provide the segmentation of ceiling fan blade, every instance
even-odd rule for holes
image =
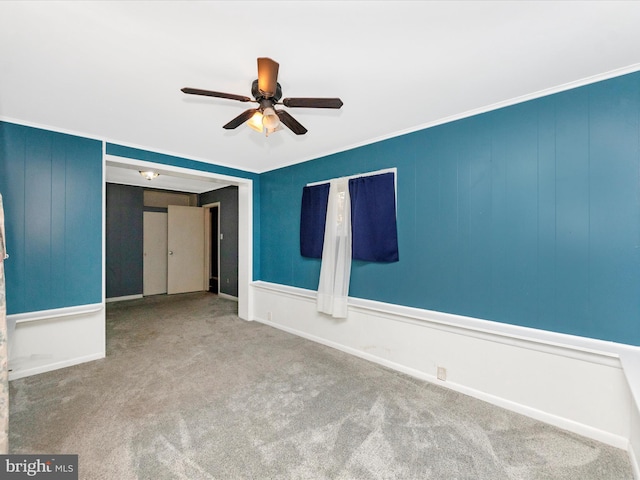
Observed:
[[[262,57],[257,59],[258,65],[258,87],[261,93],[267,98],[272,97],[275,95],[277,88],[277,81],[279,66],[279,64],[270,58]]]
[[[260,109],[250,109],[245,111],[229,122],[222,127],[225,129],[234,129],[248,120]]]
[[[282,102],[285,106],[290,107],[322,108],[338,109],[342,107],[343,103],[340,98],[285,98]]]
[[[229,99],[244,102],[248,102],[253,101],[250,97],[220,92],[185,87],[180,90],[186,94],[190,94],[206,96]]]
[[[296,120],[287,112],[283,110],[275,110],[281,122],[291,130],[297,135],[302,135],[306,133],[307,129],[303,126]]]

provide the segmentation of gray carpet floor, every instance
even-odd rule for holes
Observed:
[[[241,321],[236,314],[238,304],[207,293],[173,295],[107,304],[107,358],[10,382],[10,453],[78,453],[81,480],[171,479],[465,479],[473,480],[536,479],[624,480],[633,478],[626,452],[559,429],[258,323]]]

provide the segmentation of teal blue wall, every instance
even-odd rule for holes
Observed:
[[[640,345],[640,72],[609,80],[270,172],[261,175],[261,280],[316,290],[321,261],[300,257],[298,240],[301,193],[306,183],[390,167],[398,167],[398,227],[400,262],[389,264],[353,263],[350,296],[464,315],[582,336]]]
[[[5,262],[7,283],[7,313],[14,314],[102,302],[102,196],[103,184],[102,161],[102,142],[85,138],[0,121],[0,192],[3,196],[8,251],[11,257]],[[254,180],[254,211],[259,211],[259,176],[248,172],[111,144],[106,145],[109,154]],[[254,276],[259,275],[260,256],[259,251],[260,220],[257,212],[254,216]]]
[[[0,192],[3,197],[7,246],[10,257],[5,263],[6,273],[7,313],[12,314],[102,302],[102,144],[98,141],[8,123],[0,121]]]

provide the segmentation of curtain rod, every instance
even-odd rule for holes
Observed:
[[[350,179],[362,177],[369,176],[377,175],[385,173],[393,173],[397,175],[397,167],[393,167],[391,168],[383,169],[375,171],[357,174],[352,175],[343,177],[339,177],[331,179],[309,183],[305,186],[314,186],[323,184],[328,183],[332,180],[341,179]]]

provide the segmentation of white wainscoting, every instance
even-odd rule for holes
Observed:
[[[105,357],[105,312],[104,303],[11,315],[7,317],[8,323],[15,322],[15,329],[10,337],[9,380],[14,380],[20,378],[82,363]]]
[[[253,282],[249,288],[251,319],[363,358],[402,372],[628,451],[636,478],[640,480],[640,410],[640,348],[631,346],[521,327],[494,322],[360,299],[350,299],[348,319],[333,319],[316,311],[314,291],[264,282]],[[17,322],[11,342],[9,379],[13,380],[105,357],[105,312],[104,303],[8,316],[8,322]],[[446,368],[446,381],[437,380],[437,367]]]
[[[634,473],[634,479],[640,479],[640,465],[638,462],[640,459],[640,366],[640,352],[638,348],[626,346],[620,350],[620,357],[633,398],[631,410],[630,431],[629,445],[628,450]]]
[[[640,419],[620,358],[620,351],[640,351],[635,347],[436,312],[359,299],[350,299],[348,319],[334,319],[316,312],[314,291],[263,282],[253,282],[254,320],[338,349],[562,428],[629,451],[631,459],[635,461],[630,441],[640,438]],[[446,368],[446,381],[437,380],[437,367]]]
[[[640,479],[640,466],[637,461],[640,457],[640,417],[638,408],[638,404],[634,402],[634,407],[631,414],[631,437],[629,443],[628,451],[632,466],[635,479]]]

